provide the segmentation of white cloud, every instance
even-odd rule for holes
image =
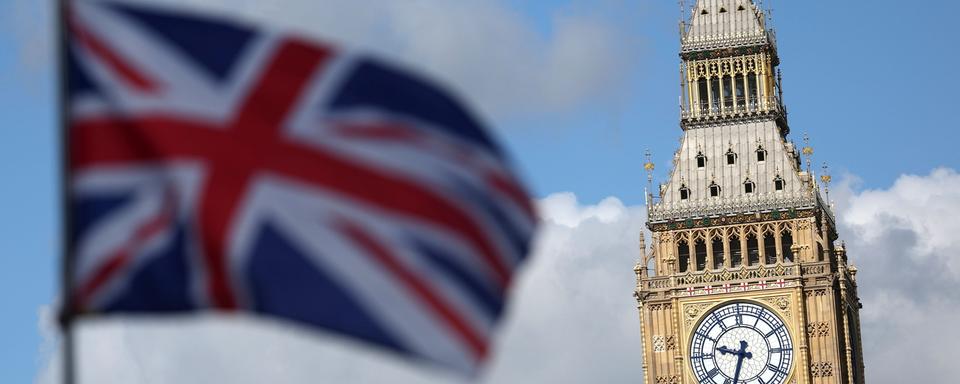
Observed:
[[[639,331],[633,291],[634,278],[632,269],[637,257],[636,239],[645,219],[641,207],[627,207],[613,197],[593,206],[580,205],[571,193],[552,195],[539,203],[544,221],[531,259],[514,290],[512,305],[500,334],[497,350],[482,381],[492,383],[549,382],[553,383],[634,382],[641,376]],[[394,357],[321,333],[289,328],[273,321],[221,316],[162,321],[154,320],[115,319],[84,323],[78,331],[81,383],[204,383],[215,382],[248,383],[281,382],[285,383],[350,382],[440,383],[457,382],[459,378],[425,370]],[[41,312],[41,333],[46,341],[42,350],[56,352],[57,336],[48,309]],[[48,366],[38,375],[37,384],[58,383],[60,362],[55,356],[47,355]]]
[[[864,307],[861,313],[867,378],[870,383],[949,382],[955,374],[955,343],[960,337],[956,325],[960,320],[960,243],[960,175],[952,169],[939,169],[926,176],[907,175],[900,177],[890,189],[865,191],[853,194],[840,214],[842,236],[847,240],[851,258],[860,268],[858,283]]]
[[[130,2],[158,4],[200,9],[291,29],[390,58],[438,78],[464,96],[486,116],[503,117],[565,111],[583,104],[600,102],[624,95],[640,47],[626,30],[627,26],[623,21],[595,15],[556,13],[548,33],[537,29],[535,21],[524,16],[504,0],[414,0],[394,1],[372,0],[124,0]],[[31,67],[40,59],[49,60],[53,57],[49,7],[39,7],[35,1],[15,0],[16,29],[25,60],[29,58]]]
[[[571,193],[556,193],[538,203],[544,222],[532,259],[515,289],[511,308],[484,383],[533,382],[579,383],[586,382],[635,382],[641,376],[638,324],[632,292],[637,237],[645,219],[642,207],[625,206],[613,197],[595,205],[581,205]],[[955,325],[960,321],[960,279],[955,268],[960,249],[956,216],[960,218],[960,173],[943,168],[924,176],[902,176],[890,189],[856,192],[853,187],[836,189],[841,193],[840,234],[847,241],[851,258],[859,267],[858,283],[863,304],[862,321],[867,379],[872,383],[945,382],[954,374],[955,340],[960,339]],[[292,382],[375,382],[426,383],[456,382],[456,378],[423,371],[396,358],[319,333],[288,329],[273,322],[238,318],[208,317],[201,320],[167,321],[112,320],[84,325],[80,334],[84,382],[111,383]],[[55,351],[55,334],[46,311],[41,317],[46,351]],[[59,363],[54,362],[40,373],[37,383],[56,383]],[[853,177],[839,184],[856,186]]]

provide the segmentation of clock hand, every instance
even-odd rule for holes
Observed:
[[[744,358],[752,359],[752,353],[745,351],[749,344],[745,341],[740,341],[741,349],[735,353],[738,357],[737,364],[733,380],[733,384],[737,384],[739,380],[739,376]],[[720,352],[723,353],[723,351]]]
[[[752,359],[752,353],[746,351],[748,345],[746,341],[742,341],[740,342],[741,346],[740,353],[744,355],[747,359]]]
[[[743,355],[748,358],[752,358],[752,353],[748,352],[744,352],[745,348],[742,344],[741,346],[742,349],[740,351],[736,351],[724,346],[719,347],[718,350],[722,355],[731,354],[738,355]]]

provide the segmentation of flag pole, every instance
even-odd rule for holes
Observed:
[[[68,90],[69,85],[67,52],[68,46],[68,11],[67,0],[54,0],[56,8],[56,27],[59,81],[58,94],[58,105],[60,132],[60,152],[61,174],[60,196],[61,226],[61,275],[61,306],[58,318],[62,334],[63,367],[63,384],[76,384],[74,324],[74,313],[71,291],[74,268],[72,229],[73,222],[70,198],[70,156]]]

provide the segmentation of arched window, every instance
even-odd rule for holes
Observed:
[[[714,182],[710,185],[710,193],[711,197],[719,197],[721,194],[721,187]]]
[[[734,79],[736,91],[736,102],[738,107],[741,108],[745,105],[746,100],[745,95],[745,87],[744,78],[743,74],[737,74]]]
[[[747,261],[749,266],[759,265],[760,261],[759,252],[759,244],[756,235],[750,234],[747,239]]]
[[[748,83],[748,104],[751,111],[757,110],[759,97],[758,94],[758,88],[757,77],[755,73],[752,73],[747,75]]]
[[[705,168],[707,160],[707,158],[702,152],[698,152],[697,156],[696,157],[697,163],[697,167],[700,168]]]
[[[734,102],[734,97],[733,88],[732,77],[726,74],[723,78],[723,89],[724,105],[727,110],[732,109]]]
[[[736,163],[737,158],[737,154],[731,149],[729,149],[726,153],[726,159],[727,165],[735,165]]]
[[[741,266],[743,261],[742,256],[741,239],[739,235],[735,234],[730,237],[730,258],[731,266],[736,268]]]
[[[783,178],[779,175],[778,174],[774,180],[775,188],[776,191],[780,191],[784,190],[785,186],[785,183]]]
[[[690,189],[685,186],[687,185],[681,185],[681,187],[679,191],[680,193],[680,198],[681,200],[685,200],[689,199],[690,195]]]
[[[682,240],[677,243],[677,253],[679,272],[687,272],[688,268],[689,261],[690,255],[688,244],[686,240]]]
[[[766,161],[767,153],[768,152],[764,149],[762,145],[760,145],[756,151],[757,156],[757,160],[758,162],[762,162]]]
[[[764,236],[764,253],[765,263],[768,265],[772,265],[776,264],[777,260],[776,254],[777,250],[775,242],[775,236],[771,233],[766,233]]]
[[[817,248],[817,254],[816,256],[817,260],[821,262],[825,260],[824,259],[823,255],[824,253],[822,245],[818,243]]]
[[[711,245],[712,247],[713,265],[713,269],[720,269],[724,267],[724,251],[723,242],[721,238],[714,238]]]
[[[745,182],[744,185],[744,193],[747,194],[751,194],[755,192],[756,188],[756,187],[755,183],[748,178]]]
[[[712,106],[711,111],[718,111],[720,107],[720,98],[721,92],[720,85],[720,81],[719,77],[713,77],[710,82],[711,86],[712,100]]]
[[[781,252],[784,256],[784,261],[788,263],[792,263],[795,259],[793,252],[793,240],[791,232],[788,230],[784,230],[781,236]]]
[[[696,267],[697,271],[705,271],[706,267],[707,250],[705,241],[702,239],[700,239],[695,242],[695,249]]]
[[[707,113],[709,110],[709,101],[708,86],[708,82],[707,78],[703,77],[698,80],[698,86],[700,109],[701,113]]]

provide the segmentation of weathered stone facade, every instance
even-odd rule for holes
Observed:
[[[718,360],[732,351],[714,335],[703,335],[717,352],[706,357],[691,344],[699,325],[712,318],[723,332],[740,327],[740,308],[726,321],[713,311],[733,303],[750,304],[787,329],[789,345],[768,350],[742,345],[736,375],[745,360],[762,356],[784,362],[780,367],[758,368],[755,377],[738,382],[790,383],[817,384],[860,384],[864,382],[855,267],[850,266],[843,245],[839,244],[833,213],[821,190],[829,184],[829,176],[816,177],[810,168],[811,147],[798,148],[788,140],[789,128],[780,92],[776,41],[764,11],[748,0],[698,0],[683,28],[682,48],[683,106],[681,124],[685,136],[674,158],[669,180],[648,197],[650,248],[640,234],[641,261],[636,266],[637,283],[636,292],[643,342],[643,365],[646,384],[670,383],[733,382]],[[717,368],[704,374],[694,369],[694,359],[712,359],[704,365]],[[806,169],[800,156],[807,156]]]

